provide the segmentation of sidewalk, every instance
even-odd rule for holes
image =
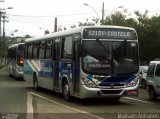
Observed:
[[[4,59],[0,59],[0,69],[1,69],[7,66],[7,61]]]

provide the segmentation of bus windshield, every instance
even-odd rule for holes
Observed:
[[[22,66],[24,62],[24,45],[20,45],[18,46],[17,55],[17,64]]]
[[[83,60],[82,66],[84,71],[88,73],[103,75],[112,75],[117,74],[117,75],[133,73],[137,73],[138,71],[139,64],[138,59],[138,43],[124,40],[125,41],[108,41],[102,40],[104,41],[98,40],[84,40],[83,43]]]

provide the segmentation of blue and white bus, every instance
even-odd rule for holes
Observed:
[[[24,43],[18,43],[16,44],[12,44],[12,45],[8,47],[7,55],[8,67],[9,72],[9,76],[12,76],[16,78],[16,79],[19,78],[23,78],[23,71],[24,55],[24,50],[25,46],[24,48]]]
[[[74,96],[82,99],[85,98],[94,98],[111,97],[117,100],[123,96],[137,96],[139,87],[139,77],[138,73],[139,69],[139,59],[138,40],[136,31],[132,28],[116,26],[87,26],[78,28],[50,34],[40,37],[30,38],[25,40],[25,49],[24,72],[24,79],[32,84],[36,90],[40,87],[52,90],[63,94],[66,100],[70,100]],[[87,57],[89,58],[87,61]]]

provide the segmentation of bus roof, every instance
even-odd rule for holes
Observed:
[[[25,44],[23,43],[15,43],[17,44],[13,44],[8,47],[8,49],[14,48],[21,44]]]
[[[25,40],[25,44],[26,43],[34,41],[38,41],[44,39],[48,39],[61,36],[66,35],[68,35],[76,33],[80,33],[86,28],[114,28],[123,29],[134,30],[135,32],[135,29],[128,27],[119,26],[107,25],[104,25],[100,26],[84,26],[77,28],[67,30],[59,32],[55,32],[50,34],[47,34],[45,35],[32,38],[29,38]]]

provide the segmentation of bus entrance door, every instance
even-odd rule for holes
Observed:
[[[74,58],[73,72],[73,80],[72,78],[73,82],[73,87],[74,95],[79,95],[79,85],[80,71],[80,57],[77,55],[80,54],[76,52],[80,51],[77,49],[80,47],[78,47],[80,43],[80,41],[75,41],[74,44],[74,51],[73,49],[74,53],[74,57],[73,60]]]
[[[59,82],[59,68],[60,54],[60,43],[56,43],[54,49],[55,47],[55,61],[54,74],[54,79],[53,83],[55,83],[53,85],[55,86],[53,86],[55,91],[60,91]]]

